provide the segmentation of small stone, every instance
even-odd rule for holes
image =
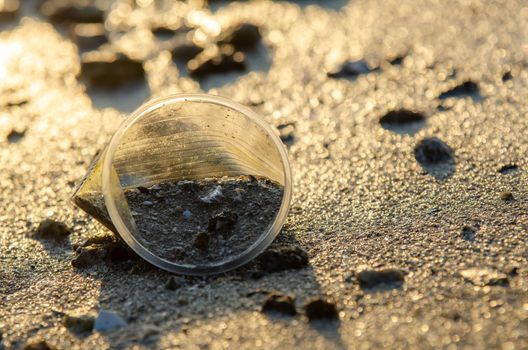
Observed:
[[[392,268],[377,270],[366,269],[359,272],[357,279],[359,283],[361,288],[366,289],[374,288],[379,287],[397,287],[401,286],[404,282],[404,274],[401,270]]]
[[[145,206],[150,206],[154,205],[154,203],[150,201],[144,201],[142,204]]]
[[[333,303],[326,301],[319,297],[314,298],[310,299],[306,302],[304,307],[307,318],[311,321],[322,319],[338,319],[339,315],[336,307]]]
[[[25,135],[25,131],[18,131],[14,129],[12,130],[11,130],[7,136],[7,139],[8,143],[12,143],[11,144],[19,142]]]
[[[53,350],[57,349],[56,347],[49,344],[45,341],[43,340],[39,340],[41,341],[34,341],[26,344],[23,348],[23,350]]]
[[[273,247],[268,249],[258,257],[258,261],[261,269],[267,272],[278,272],[286,270],[304,268],[308,263],[308,255],[305,250],[298,246],[294,245],[287,245],[289,246]]]
[[[216,215],[208,221],[208,232],[224,232],[228,230],[233,227],[236,223],[238,219],[237,213],[228,212],[230,211],[226,211]]]
[[[288,295],[281,294],[276,292],[269,294],[262,307],[262,312],[275,312],[283,314],[292,316],[297,314],[293,297]]]
[[[467,281],[477,286],[508,286],[509,282],[507,275],[503,273],[488,269],[482,268],[471,268],[464,270],[460,271],[460,275]]]
[[[90,246],[91,247],[81,247],[77,249],[76,253],[76,257],[71,262],[73,267],[78,268],[87,268],[92,266],[96,264],[102,260],[100,251],[98,247],[94,247]]]
[[[183,211],[183,215],[185,219],[190,219],[192,216],[192,212],[190,212],[190,211],[186,209],[187,210]]]
[[[244,23],[236,27],[227,31],[225,37],[219,41],[219,44],[229,44],[234,46],[237,50],[250,49],[256,46],[261,40],[261,36],[260,31],[258,26],[248,23]]]
[[[210,192],[204,196],[200,197],[201,201],[208,204],[217,203],[221,202],[223,198],[222,188],[219,184]]]
[[[111,235],[103,235],[90,238],[80,247],[75,250],[76,257],[72,261],[72,265],[77,268],[87,268],[101,262],[113,263],[131,260],[137,260],[138,258],[135,252],[122,241]]]
[[[90,315],[72,316],[74,315],[65,315],[63,322],[64,326],[71,331],[76,332],[89,332],[93,330],[94,326],[94,317]]]
[[[461,231],[461,235],[463,239],[469,241],[473,241],[475,238],[477,230],[476,228],[469,226],[464,226]]]
[[[115,87],[131,81],[136,81],[144,78],[144,70],[142,62],[131,59],[124,55],[115,53],[110,51],[93,51],[82,54],[81,62],[81,75],[83,79],[93,86],[102,87]]]
[[[502,81],[505,82],[511,80],[513,77],[511,73],[511,71],[508,71],[504,73],[502,77]]]
[[[127,323],[118,315],[112,312],[104,310],[101,310],[95,320],[94,326],[94,330],[104,332],[120,328],[126,327]]]
[[[171,276],[167,281],[165,285],[165,288],[172,291],[179,289],[183,285],[173,276]]]
[[[204,251],[208,249],[210,240],[210,236],[209,233],[205,232],[201,232],[197,234],[197,235],[194,242],[194,246],[198,249]]]
[[[51,219],[46,219],[40,223],[37,229],[37,236],[41,238],[47,239],[51,239],[60,240],[65,238],[72,232],[64,223],[55,221]]]
[[[505,201],[506,202],[510,202],[514,200],[514,197],[512,193],[508,191],[504,191],[506,192],[501,192],[500,196],[501,200]]]

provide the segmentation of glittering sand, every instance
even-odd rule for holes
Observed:
[[[158,9],[121,5],[105,15],[111,46],[119,52],[80,56],[72,36],[88,32],[79,28],[72,33],[56,10],[37,19],[19,18],[34,11],[37,2],[24,1],[18,16],[1,16],[0,53],[0,205],[0,342],[8,349],[41,342],[60,349],[79,348],[234,348],[240,349],[269,348],[524,348],[528,341],[528,256],[527,239],[528,69],[528,9],[524,1],[495,2],[358,0],[329,2],[253,2],[228,5],[214,3],[216,13],[194,12],[186,23],[207,25],[207,33],[228,33],[241,21],[260,26],[260,37],[248,26],[242,34],[214,39],[224,49],[204,52],[177,28],[193,6],[161,0]],[[129,256],[117,261],[106,258],[88,268],[72,268],[73,248],[107,231],[68,202],[76,182],[83,176],[94,154],[101,149],[123,118],[123,112],[136,108],[146,98],[181,92],[197,92],[213,86],[213,92],[251,106],[280,130],[293,164],[294,199],[287,223],[268,255],[286,263],[292,269],[264,269],[257,262],[223,275],[204,278],[175,277]],[[49,239],[35,232],[46,218],[65,223],[72,233],[65,239]],[[287,304],[288,314],[270,315],[261,311],[268,290],[290,295],[273,299]],[[72,315],[100,315],[94,324],[82,320],[82,333],[71,326]],[[328,315],[333,317],[311,322],[306,315]],[[103,19],[92,10],[90,21]],[[313,297],[324,299],[306,304]]]

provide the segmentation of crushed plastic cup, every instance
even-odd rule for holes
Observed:
[[[278,234],[286,219],[292,194],[291,172],[286,150],[276,131],[251,109],[224,98],[202,94],[172,96],[147,102],[134,112],[123,122],[106,147],[96,158],[73,195],[73,202],[119,236],[140,256],[157,267],[176,273],[192,275],[203,275],[225,272],[247,263],[266,249]]]

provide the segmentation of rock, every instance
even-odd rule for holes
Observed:
[[[191,76],[199,79],[211,74],[220,73],[225,73],[233,71],[242,71],[246,69],[245,56],[241,51],[234,51],[234,47],[230,45],[225,45],[219,48],[213,47],[212,49],[204,51],[187,63],[187,68]]]
[[[234,48],[238,50],[245,50],[253,48],[258,45],[261,40],[261,36],[260,31],[258,26],[248,23],[244,23],[236,27],[227,31],[223,38],[219,40],[218,44],[228,44],[233,45]]]
[[[56,347],[49,344],[44,340],[39,340],[41,341],[34,341],[26,344],[23,348],[23,350],[53,350],[57,349]]]
[[[197,234],[197,235],[194,242],[194,247],[200,250],[205,251],[208,249],[210,240],[210,234],[206,232],[201,232]]]
[[[294,245],[287,245],[289,246],[273,247],[268,249],[258,257],[258,262],[261,269],[267,272],[276,272],[293,269],[300,269],[305,267],[308,263],[308,255],[305,250],[298,246]]]
[[[63,325],[71,331],[76,332],[89,332],[93,330],[94,326],[94,317],[90,315],[82,315],[78,316],[70,315],[65,315],[63,321]]]
[[[106,51],[93,51],[82,54],[81,73],[82,78],[92,86],[101,87],[115,87],[123,84],[127,82],[136,81],[144,78],[144,71],[142,62],[131,59],[124,55]]]
[[[207,194],[203,196],[200,197],[200,200],[205,203],[209,204],[213,203],[217,203],[221,202],[223,198],[222,187],[219,185]]]
[[[488,269],[484,268],[471,268],[464,270],[460,271],[460,275],[467,281],[477,286],[508,286],[509,282],[507,275],[503,273]]]
[[[40,223],[37,229],[37,236],[41,238],[48,239],[61,240],[67,237],[71,232],[71,231],[64,223],[55,221],[51,219],[46,219]]]
[[[505,82],[511,80],[513,77],[511,73],[511,71],[508,71],[504,73],[502,77],[502,81]]]
[[[397,109],[389,112],[380,118],[380,123],[383,128],[400,134],[413,134],[417,132],[425,126],[426,121],[425,116],[421,113],[404,109]]]
[[[473,241],[475,238],[477,230],[476,228],[469,226],[464,226],[461,231],[461,237],[465,240],[469,241]]]
[[[304,307],[306,315],[310,321],[322,319],[339,319],[339,315],[335,304],[330,302],[326,301],[319,297],[314,298],[310,299],[306,302]]]
[[[94,330],[98,331],[103,332],[109,331],[125,327],[128,325],[121,317],[114,313],[106,310],[101,310],[95,320],[94,326]]]
[[[81,23],[73,26],[70,30],[70,35],[75,43],[83,50],[94,50],[104,44],[108,42],[104,25],[101,23]]]
[[[87,268],[92,266],[101,262],[113,263],[138,259],[138,257],[133,250],[124,243],[124,242],[112,235],[104,235],[91,238],[85,242],[82,246],[75,248],[76,257],[72,260],[72,265],[77,268]]]
[[[368,64],[365,60],[360,60],[358,61],[347,61],[343,63],[339,66],[334,68],[327,71],[327,76],[331,78],[349,78],[356,79],[359,75],[366,74],[378,70],[378,68],[370,68]]]
[[[297,314],[293,297],[288,295],[282,294],[275,292],[269,294],[262,307],[262,312],[274,312],[282,314],[289,315],[293,316]]]
[[[18,131],[14,129],[12,129],[7,136],[7,139],[8,143],[16,143],[20,141],[24,136],[25,135],[25,131]]]
[[[208,232],[218,232],[222,233],[227,231],[235,225],[238,219],[238,214],[228,211],[224,211],[219,214],[215,215],[213,218],[209,219],[208,226]]]
[[[172,291],[179,289],[182,285],[181,281],[177,279],[173,276],[171,276],[167,281],[165,285],[165,288]]]
[[[426,138],[420,141],[414,150],[415,157],[417,161],[425,171],[437,179],[442,180],[452,175],[454,171],[455,167],[454,153],[448,145],[436,137],[432,137],[430,138]]]
[[[190,219],[192,216],[192,212],[186,209],[182,214],[185,219]]]
[[[3,0],[1,1],[0,2],[0,20],[6,20],[13,19],[17,14],[19,10],[20,4],[19,0]]]
[[[87,4],[85,1],[81,1],[45,0],[40,7],[42,14],[48,17],[52,22],[61,23],[73,22],[74,23],[104,23],[104,11],[96,6]]]
[[[506,202],[510,202],[514,200],[514,197],[512,193],[508,191],[503,191],[505,192],[501,192],[500,196],[501,200],[502,200]]]
[[[376,270],[366,269],[359,272],[357,276],[357,279],[361,288],[366,289],[374,288],[379,287],[400,287],[404,282],[404,274],[401,270],[392,268],[386,268],[388,269]]]

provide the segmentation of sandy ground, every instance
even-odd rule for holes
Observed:
[[[307,3],[279,2],[251,2],[224,6],[215,2],[213,17],[199,13],[192,18],[214,31],[210,17],[223,28],[239,20],[262,25],[262,47],[248,56],[248,70],[198,81],[185,74],[149,30],[162,11],[168,24],[177,22],[192,9],[181,4],[156,11],[150,6],[133,10],[125,5],[117,6],[106,16],[112,45],[143,63],[146,83],[106,91],[86,90],[78,76],[81,69],[78,50],[61,28],[45,22],[44,17],[22,18],[36,2],[25,1],[20,16],[3,24],[0,40],[0,336],[4,348],[14,350],[34,341],[44,341],[58,349],[128,348],[243,349],[268,348],[431,348],[520,349],[528,347],[527,153],[528,149],[528,5],[525,1],[429,1],[363,0]],[[290,216],[275,246],[295,243],[308,251],[308,267],[249,278],[245,267],[220,276],[180,279],[181,287],[173,291],[164,287],[171,274],[136,262],[101,263],[87,269],[72,268],[73,246],[106,231],[102,226],[71,205],[69,198],[93,157],[129,111],[139,105],[144,98],[180,92],[206,91],[250,105],[275,126],[292,123],[287,140],[294,173],[294,197]],[[127,326],[113,331],[76,333],[63,326],[64,314],[93,314],[108,309],[125,319]],[[293,294],[299,316],[272,316],[260,312],[265,290]],[[404,283],[367,289],[358,282],[358,273],[365,268],[378,270],[391,267],[404,272]],[[335,302],[339,313],[339,320],[309,322],[301,305],[313,295]],[[33,237],[34,232],[45,217],[64,222],[73,230],[68,239],[58,242]],[[326,71],[345,61],[365,60],[351,77],[327,76]],[[388,112],[404,108],[419,113],[423,118],[390,118],[380,121]],[[446,94],[452,88],[470,81],[460,89]]]

